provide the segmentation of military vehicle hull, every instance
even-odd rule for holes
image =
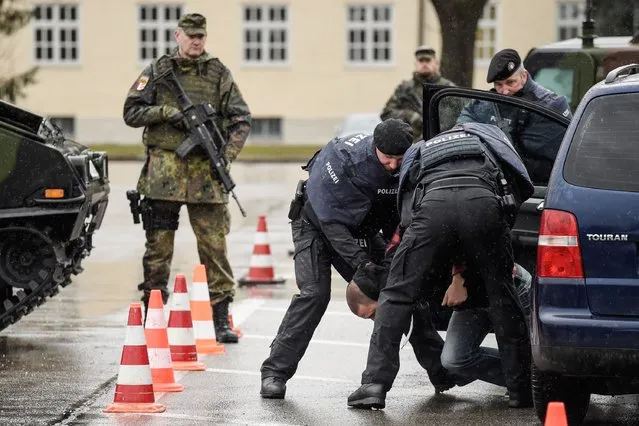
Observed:
[[[17,321],[71,282],[71,276],[82,272],[82,260],[90,255],[93,245],[93,235],[100,227],[107,207],[110,188],[108,177],[108,158],[105,152],[93,152],[83,146],[64,139],[61,132],[45,118],[0,101],[0,330]]]

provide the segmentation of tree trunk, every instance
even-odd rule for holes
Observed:
[[[472,86],[474,63],[474,46],[478,20],[482,15],[484,7],[489,0],[430,0],[438,14],[441,29],[442,41],[441,64],[442,75],[461,86]]]

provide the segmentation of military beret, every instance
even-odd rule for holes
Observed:
[[[521,65],[521,59],[518,53],[513,49],[505,49],[496,53],[493,57],[490,63],[487,74],[487,83],[492,83],[497,80],[503,80],[509,78]]]
[[[431,46],[427,45],[420,45],[415,51],[415,56],[418,60],[419,59],[423,57],[429,57],[437,55],[435,51]]]
[[[202,15],[197,13],[185,14],[187,15],[182,16],[178,22],[178,27],[182,29],[186,34],[191,35],[207,35],[206,26],[206,18]]]

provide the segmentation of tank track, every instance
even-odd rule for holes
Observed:
[[[56,295],[59,291],[59,286],[64,287],[71,283],[71,274],[81,270],[81,268],[63,267],[57,264],[54,259],[49,259],[47,267],[39,271],[40,282],[36,281],[35,277],[29,281],[25,288],[16,288],[0,278],[0,331],[32,312],[36,307],[42,305],[48,298]],[[10,240],[6,237],[10,231],[26,232],[26,234],[35,235],[41,238],[42,246],[48,249],[47,245],[52,244],[46,235],[47,231],[43,233],[29,226],[0,228],[0,234],[4,239]],[[2,257],[0,262],[6,262],[8,258]],[[38,252],[43,251],[38,247]]]
[[[19,320],[24,316],[32,312],[36,307],[41,305],[46,301],[48,297],[54,297],[59,291],[59,286],[64,287],[71,283],[71,278],[65,274],[64,281],[59,284],[52,279],[39,285],[34,282],[30,284],[29,288],[19,290],[9,298],[2,300],[2,306],[0,306],[0,331]]]

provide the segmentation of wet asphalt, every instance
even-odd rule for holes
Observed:
[[[136,162],[111,163],[112,196],[103,225],[96,235],[94,252],[84,263],[85,271],[57,295],[19,322],[0,332],[0,425],[88,424],[147,425],[241,424],[250,425],[398,424],[469,425],[540,425],[532,409],[516,410],[507,408],[503,388],[479,382],[436,395],[408,345],[401,352],[401,368],[394,387],[388,395],[386,409],[378,411],[353,410],[346,407],[346,397],[357,388],[365,363],[372,322],[352,316],[344,301],[344,283],[338,276],[334,277],[332,301],[294,378],[289,381],[286,400],[262,400],[259,395],[259,369],[291,298],[296,293],[292,260],[288,253],[292,245],[286,212],[297,180],[305,176],[297,164],[258,164],[238,163],[233,168],[237,194],[248,214],[242,219],[237,208],[231,204],[232,230],[229,236],[229,255],[237,279],[248,271],[258,215],[266,215],[269,240],[276,276],[287,280],[283,285],[238,288],[235,302],[232,306],[234,323],[244,332],[239,344],[225,344],[226,354],[199,357],[209,367],[203,372],[176,372],[176,380],[186,387],[182,393],[155,393],[156,401],[168,407],[163,414],[104,414],[103,409],[112,402],[126,328],[129,303],[138,301],[137,285],[142,277],[140,260],[144,250],[144,236],[141,227],[133,225],[124,192],[134,187],[142,163]],[[638,425],[639,400],[634,396],[610,398],[594,396],[585,425]],[[197,256],[194,237],[184,213],[176,239],[172,275],[183,273],[190,280]],[[493,336],[488,336],[486,344],[495,345]]]

